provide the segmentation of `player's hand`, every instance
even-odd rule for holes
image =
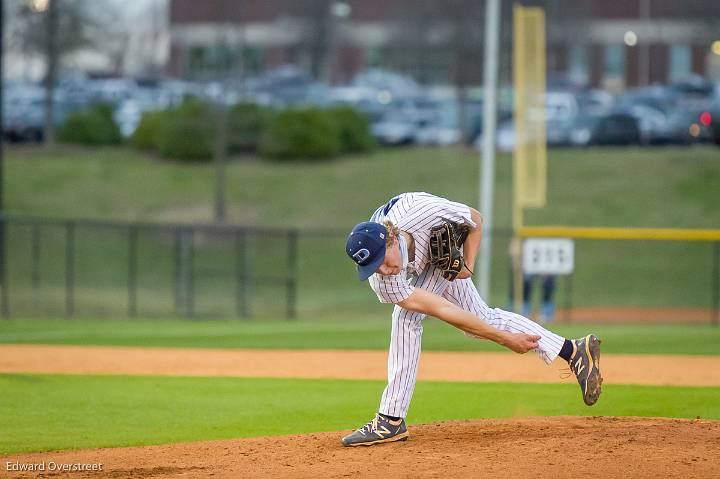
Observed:
[[[464,269],[457,275],[456,279],[466,279],[472,277],[472,275],[466,268],[462,268]]]
[[[509,349],[517,353],[523,354],[538,347],[538,343],[541,337],[537,335],[530,335],[523,333],[507,333],[507,336],[504,338],[503,345]]]

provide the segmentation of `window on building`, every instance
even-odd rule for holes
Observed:
[[[674,45],[670,47],[669,75],[669,80],[672,82],[676,82],[684,80],[691,74],[692,69],[691,48],[686,45]]]
[[[589,69],[588,48],[584,45],[574,45],[570,47],[568,54],[568,75],[572,81],[582,84],[586,84],[589,79]]]
[[[604,68],[605,76],[618,77],[622,77],[624,74],[625,64],[624,45],[608,45],[605,47]]]
[[[221,72],[225,72],[231,68],[231,64],[232,56],[227,46],[219,45],[212,45],[210,46],[195,46],[190,48],[188,54],[188,74],[195,76],[202,76],[215,75]]]
[[[187,53],[187,72],[191,73],[199,71],[203,69],[205,64],[206,48],[198,46],[193,46],[195,47],[190,47]]]
[[[613,91],[618,91],[624,88],[625,81],[624,77],[625,73],[625,44],[619,44],[617,45],[606,45],[604,51],[604,67],[602,83],[603,88]]]
[[[257,47],[246,47],[242,49],[243,68],[246,73],[257,73],[263,70],[263,54],[261,49]]]
[[[372,47],[367,50],[367,61],[366,59],[367,66],[374,67],[379,67],[383,66],[384,56],[384,50],[380,47]]]
[[[230,74],[241,70],[247,74],[257,73],[262,70],[262,50],[254,47],[242,47],[220,44],[207,46],[194,46],[189,48],[187,54],[187,73],[191,78],[202,79]]]

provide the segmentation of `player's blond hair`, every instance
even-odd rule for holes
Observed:
[[[391,220],[384,220],[382,223],[385,227],[388,233],[386,239],[386,246],[391,246],[393,237],[399,237],[399,228],[393,224]]]

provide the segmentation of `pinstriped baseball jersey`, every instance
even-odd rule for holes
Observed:
[[[409,297],[413,289],[408,276],[416,275],[425,270],[429,263],[428,250],[431,228],[441,224],[448,220],[458,223],[468,224],[472,227],[476,226],[472,220],[469,207],[463,204],[451,201],[444,198],[421,192],[400,194],[376,210],[371,217],[370,221],[381,223],[386,220],[392,221],[400,230],[411,234],[415,242],[415,249],[414,260],[403,265],[403,270],[399,275],[387,276],[377,273],[369,278],[369,284],[382,303],[398,303]]]
[[[496,308],[490,308],[481,298],[471,279],[464,279],[451,282],[442,277],[442,272],[428,262],[428,245],[431,229],[445,219],[474,226],[468,206],[426,193],[404,193],[393,198],[374,212],[370,221],[379,222],[390,219],[400,230],[411,234],[415,243],[415,258],[411,263],[407,257],[407,246],[402,235],[398,238],[404,267],[399,275],[387,276],[376,273],[369,277],[369,284],[382,303],[396,303],[392,315],[391,339],[388,357],[388,382],[381,399],[379,412],[391,416],[406,417],[414,389],[421,347],[424,314],[406,310],[396,304],[410,296],[415,288],[419,287],[443,297],[463,309],[476,315],[478,319],[498,329],[515,333],[521,332],[540,336],[539,346],[536,351],[539,357],[548,364],[555,359],[562,347],[564,339],[523,316]]]

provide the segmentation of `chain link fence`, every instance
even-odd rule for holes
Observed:
[[[180,317],[201,319],[220,318],[352,318],[370,314],[387,315],[387,308],[378,302],[365,283],[360,285],[343,248],[347,231],[335,229],[257,228],[225,225],[129,223],[103,221],[67,220],[12,216],[1,219],[5,240],[5,266],[0,308],[4,317]],[[691,241],[620,241],[575,239],[575,269],[571,275],[558,277],[553,298],[560,320],[570,321],[592,311],[604,310],[606,314],[627,315],[623,320],[633,321],[634,311],[694,314],[702,321],[720,322],[720,243]],[[511,310],[511,264],[509,253],[511,230],[494,230],[493,276],[489,304]],[[539,284],[526,300],[538,310]]]
[[[131,317],[181,316],[186,317],[252,317],[258,309],[267,314],[296,318],[298,231],[223,226],[108,222],[79,220],[59,220],[14,217],[5,219],[7,286],[4,290],[2,308],[5,316],[104,316],[125,315]]]

